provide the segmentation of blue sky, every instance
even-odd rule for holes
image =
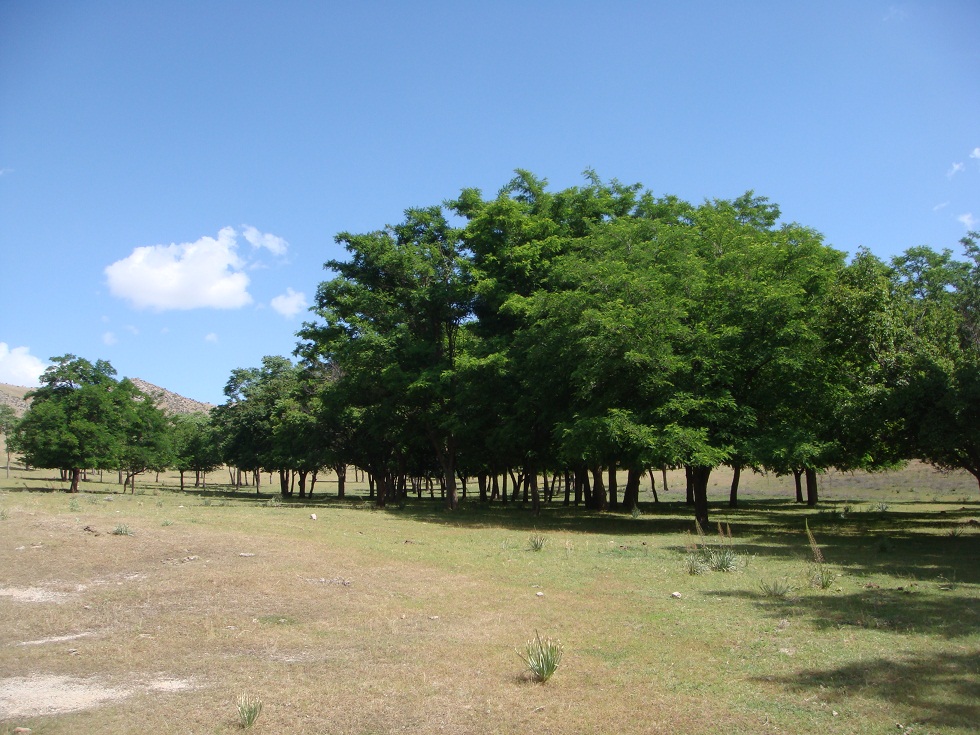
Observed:
[[[553,189],[581,183],[583,169],[696,202],[754,191],[780,204],[784,218],[822,231],[828,243],[852,254],[862,245],[885,259],[920,243],[955,250],[968,228],[980,229],[980,3],[964,2],[506,2],[132,2],[0,0],[0,382],[31,385],[49,357],[66,353],[110,361],[121,376],[139,377],[199,400],[219,403],[231,369],[258,365],[264,354],[290,355],[327,260],[344,255],[332,239],[338,231],[365,232],[399,221],[405,208],[438,203],[473,185],[491,196],[521,167],[549,180]]]

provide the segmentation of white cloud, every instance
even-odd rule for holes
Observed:
[[[111,293],[128,301],[137,308],[150,308],[158,310],[206,308],[230,309],[239,308],[253,302],[248,290],[249,278],[243,271],[245,265],[237,252],[237,234],[233,228],[225,227],[219,231],[217,238],[203,237],[192,243],[136,247],[129,256],[106,267],[105,271]]]
[[[212,332],[207,334],[204,338],[205,341],[211,343],[218,343],[218,336],[216,333]]]
[[[973,150],[969,155],[970,158],[975,159],[980,159],[980,147],[977,147],[973,149]]]
[[[0,342],[0,382],[21,386],[32,387],[38,387],[40,383],[39,378],[46,368],[47,363],[32,355],[28,347],[19,347],[11,348],[4,342]]]
[[[105,345],[110,346],[115,345],[118,341],[118,339],[114,333],[110,331],[106,331],[102,336],[102,341]]]
[[[8,175],[9,174],[14,172],[14,169],[10,168],[0,168],[0,176]]]
[[[954,162],[949,169],[946,174],[947,178],[951,178],[965,169],[965,165],[961,162]]]
[[[284,317],[293,317],[308,306],[306,299],[305,294],[301,292],[296,292],[291,288],[287,288],[286,293],[277,296],[272,299],[270,304],[273,309]]]
[[[972,213],[966,213],[957,217],[957,220],[963,224],[968,230],[973,230],[976,228],[977,222],[976,218],[974,217]]]
[[[949,206],[950,202],[946,201],[936,205],[932,208],[932,211],[937,212]]]
[[[136,326],[132,325],[127,325],[126,324],[125,329],[135,336],[139,335],[140,331]]]
[[[255,248],[265,248],[275,255],[281,256],[285,254],[288,249],[288,242],[280,237],[270,233],[263,233],[254,227],[247,225],[243,225],[243,235],[248,242]]]

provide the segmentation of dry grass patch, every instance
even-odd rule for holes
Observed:
[[[564,514],[556,507],[535,518],[517,508],[483,511],[467,504],[456,516],[424,509],[373,511],[354,502],[316,507],[318,521],[296,502],[268,508],[260,499],[226,497],[207,507],[194,495],[107,496],[82,493],[74,510],[60,493],[8,493],[0,502],[9,512],[0,546],[3,588],[58,593],[61,603],[0,596],[0,678],[9,683],[52,681],[115,692],[84,709],[0,715],[0,732],[21,724],[47,734],[85,732],[240,733],[237,700],[244,691],[264,703],[253,732],[330,733],[439,732],[450,733],[656,733],[867,732],[920,723],[919,731],[955,735],[971,732],[979,674],[965,662],[980,649],[977,573],[970,570],[980,536],[918,535],[901,527],[907,508],[900,506],[886,518],[826,519],[806,512],[828,562],[844,574],[830,590],[817,590],[804,584],[810,550],[801,516],[748,510],[728,515],[732,547],[751,561],[736,574],[687,575],[684,565],[687,508],[646,508],[642,518]],[[559,672],[544,688],[529,682],[515,653],[538,630],[561,640],[565,650]],[[861,664],[897,665],[894,691],[858,674]],[[763,595],[761,580],[788,579],[798,593],[784,598]],[[896,538],[897,552],[874,553],[865,526]],[[532,554],[527,548],[530,533],[546,534],[549,542]],[[118,523],[130,527],[134,536],[111,534]],[[942,658],[961,664],[943,671]]]

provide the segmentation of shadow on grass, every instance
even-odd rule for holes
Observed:
[[[956,654],[942,653],[925,656],[883,657],[821,670],[810,670],[784,677],[765,677],[765,681],[775,681],[802,693],[808,693],[824,688],[847,694],[858,694],[910,708],[918,723],[934,726],[957,727],[972,731],[980,721],[980,650]]]
[[[746,599],[755,602],[761,610],[776,619],[803,615],[816,630],[840,629],[850,627],[906,634],[910,633],[935,635],[950,639],[980,634],[980,612],[972,588],[965,597],[956,583],[924,582],[904,582],[891,587],[868,586],[859,591],[845,594],[804,589],[798,597],[775,599],[754,591],[711,591],[704,594],[717,597]]]

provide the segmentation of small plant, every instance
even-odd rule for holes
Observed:
[[[642,514],[638,506],[633,506],[631,510],[631,517],[634,519],[639,519],[642,515]]]
[[[282,501],[279,496],[272,496],[266,503],[266,507],[277,508],[283,505]]]
[[[114,535],[121,535],[130,536],[134,535],[133,531],[125,524],[120,523],[116,525],[114,529],[111,533]]]
[[[760,582],[760,588],[763,595],[770,598],[786,598],[792,593],[792,586],[785,580],[780,580],[764,580]]]
[[[167,519],[162,522],[162,526],[166,527],[169,526],[173,525],[174,521]]]
[[[80,505],[78,501],[79,500],[72,498],[69,503],[69,512],[80,512]]]
[[[959,537],[963,535],[963,530],[962,526],[958,525],[952,525],[946,529],[946,536],[953,538]]]
[[[546,537],[539,534],[533,534],[528,541],[528,546],[529,550],[537,552],[542,551],[546,543]]]
[[[254,725],[262,711],[263,704],[261,700],[254,698],[244,691],[238,698],[237,703],[237,708],[240,726],[244,729],[249,729]]]
[[[212,499],[210,498],[204,498],[203,501],[203,505],[206,507],[210,507],[212,504]]]
[[[563,655],[563,647],[560,641],[549,637],[543,640],[536,630],[535,637],[526,643],[524,651],[518,651],[518,655],[525,664],[536,681],[543,683],[548,681],[558,668]]]
[[[734,548],[730,526],[718,524],[718,541],[713,544],[709,543],[705,534],[699,523],[695,522],[698,538],[688,544],[688,552],[685,560],[688,573],[692,575],[699,575],[709,570],[713,571],[730,572],[737,571],[744,561]]]
[[[712,571],[730,572],[737,571],[740,564],[739,554],[730,546],[719,546],[709,552],[709,566]]]
[[[163,500],[162,499],[158,499],[156,502],[156,507],[161,508],[164,506]]]
[[[812,531],[809,529],[808,522],[805,521],[805,527],[808,540],[811,550],[812,557],[811,568],[808,577],[811,585],[823,589],[829,588],[837,578],[837,574],[825,567],[825,559]]]
[[[9,517],[8,511],[4,508],[0,508],[0,521],[4,521],[8,519]]]
[[[874,507],[875,511],[881,514],[887,513],[889,509],[889,505],[881,500]]]
[[[822,565],[812,567],[809,576],[810,584],[814,587],[822,589],[828,589],[834,582],[837,578],[837,574]]]

